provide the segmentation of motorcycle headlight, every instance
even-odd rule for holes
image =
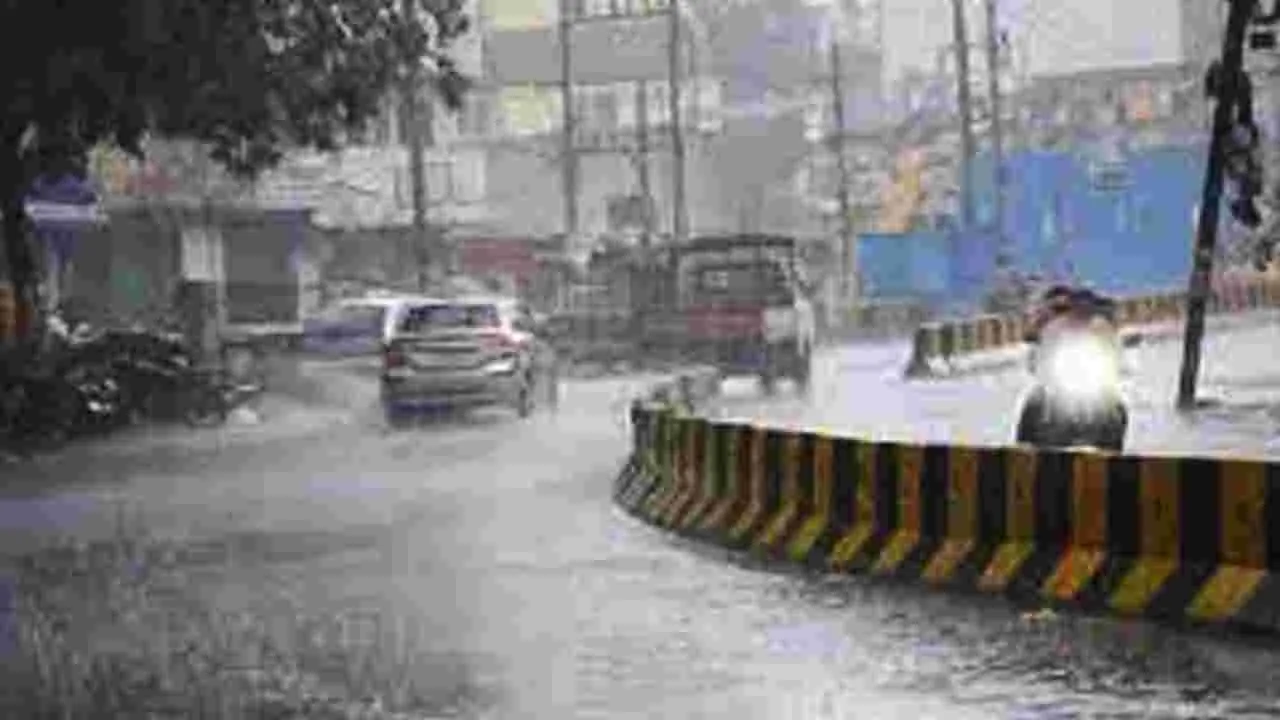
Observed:
[[[484,366],[484,372],[493,375],[502,375],[514,373],[517,367],[517,360],[513,357],[508,357],[492,361]]]
[[[1120,384],[1120,372],[1114,350],[1105,343],[1094,339],[1073,339],[1054,349],[1048,358],[1047,369],[1050,380],[1055,387],[1072,396],[1087,398],[1111,392]]]

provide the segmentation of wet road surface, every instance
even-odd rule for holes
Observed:
[[[1023,614],[996,600],[942,595],[848,579],[817,580],[743,567],[718,553],[669,539],[615,511],[608,487],[626,452],[624,409],[644,378],[572,384],[559,414],[522,422],[502,414],[480,415],[401,432],[383,430],[371,410],[373,388],[355,385],[342,423],[317,423],[310,431],[187,440],[81,449],[14,471],[1,493],[0,552],[11,557],[70,533],[81,539],[105,538],[126,522],[175,541],[186,584],[219,610],[377,617],[401,646],[422,654],[415,671],[426,692],[470,699],[465,716],[511,718],[862,718],[1273,717],[1280,712],[1280,651],[1107,620]],[[1020,388],[1014,373],[913,385],[885,383],[900,370],[901,347],[831,351],[820,362],[815,402],[761,401],[748,386],[730,384],[728,412],[884,434],[1000,441],[1007,431],[997,425]],[[1175,443],[1177,426],[1155,415],[1163,359],[1172,351],[1153,346],[1138,353],[1154,382],[1149,411],[1136,422],[1134,446]],[[1240,385],[1254,376],[1207,363],[1206,373]],[[1264,419],[1238,433],[1262,450]],[[1263,341],[1245,334],[1241,346]]]
[[[1020,401],[1030,379],[1023,365],[1017,362],[940,379],[904,380],[901,371],[911,350],[906,342],[875,347],[846,348],[825,354],[811,394],[816,402],[782,389],[774,399],[764,399],[750,380],[733,379],[727,382],[718,413],[725,417],[762,419],[789,426],[821,428],[884,439],[1000,445],[1010,442]],[[1131,412],[1127,448],[1136,452],[1280,458],[1280,369],[1274,360],[1280,344],[1280,314],[1260,312],[1248,326],[1223,329],[1210,327],[1205,340],[1198,397],[1209,405],[1188,418],[1172,413],[1181,359],[1181,337],[1163,337],[1126,352],[1125,392]]]

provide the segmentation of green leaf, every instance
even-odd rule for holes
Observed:
[[[408,0],[374,0],[115,0],[1,0],[0,5],[0,94],[7,108],[0,120],[0,158],[35,159],[24,175],[42,171],[60,158],[83,157],[86,149],[105,142],[137,154],[147,134],[208,143],[212,156],[236,174],[251,176],[273,165],[291,147],[334,150],[378,115],[383,99],[396,88],[406,68],[430,58],[438,69],[430,79],[448,108],[458,109],[470,85],[447,55],[449,44],[470,28],[461,0]],[[33,128],[36,143],[20,152],[14,140]]]

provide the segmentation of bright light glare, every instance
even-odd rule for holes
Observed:
[[[1049,359],[1049,376],[1055,387],[1074,397],[1091,398],[1113,391],[1119,383],[1119,372],[1114,351],[1103,342],[1093,339],[1073,339],[1054,349]]]

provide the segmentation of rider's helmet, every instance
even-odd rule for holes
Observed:
[[[1055,284],[1044,291],[1032,311],[1030,322],[1024,339],[1028,342],[1037,342],[1041,331],[1046,324],[1054,318],[1060,316],[1071,309],[1073,302],[1073,287],[1061,284]]]
[[[1087,288],[1080,288],[1071,292],[1070,301],[1073,310],[1079,313],[1094,316],[1099,316],[1115,324],[1117,317],[1117,305],[1114,300]]]

